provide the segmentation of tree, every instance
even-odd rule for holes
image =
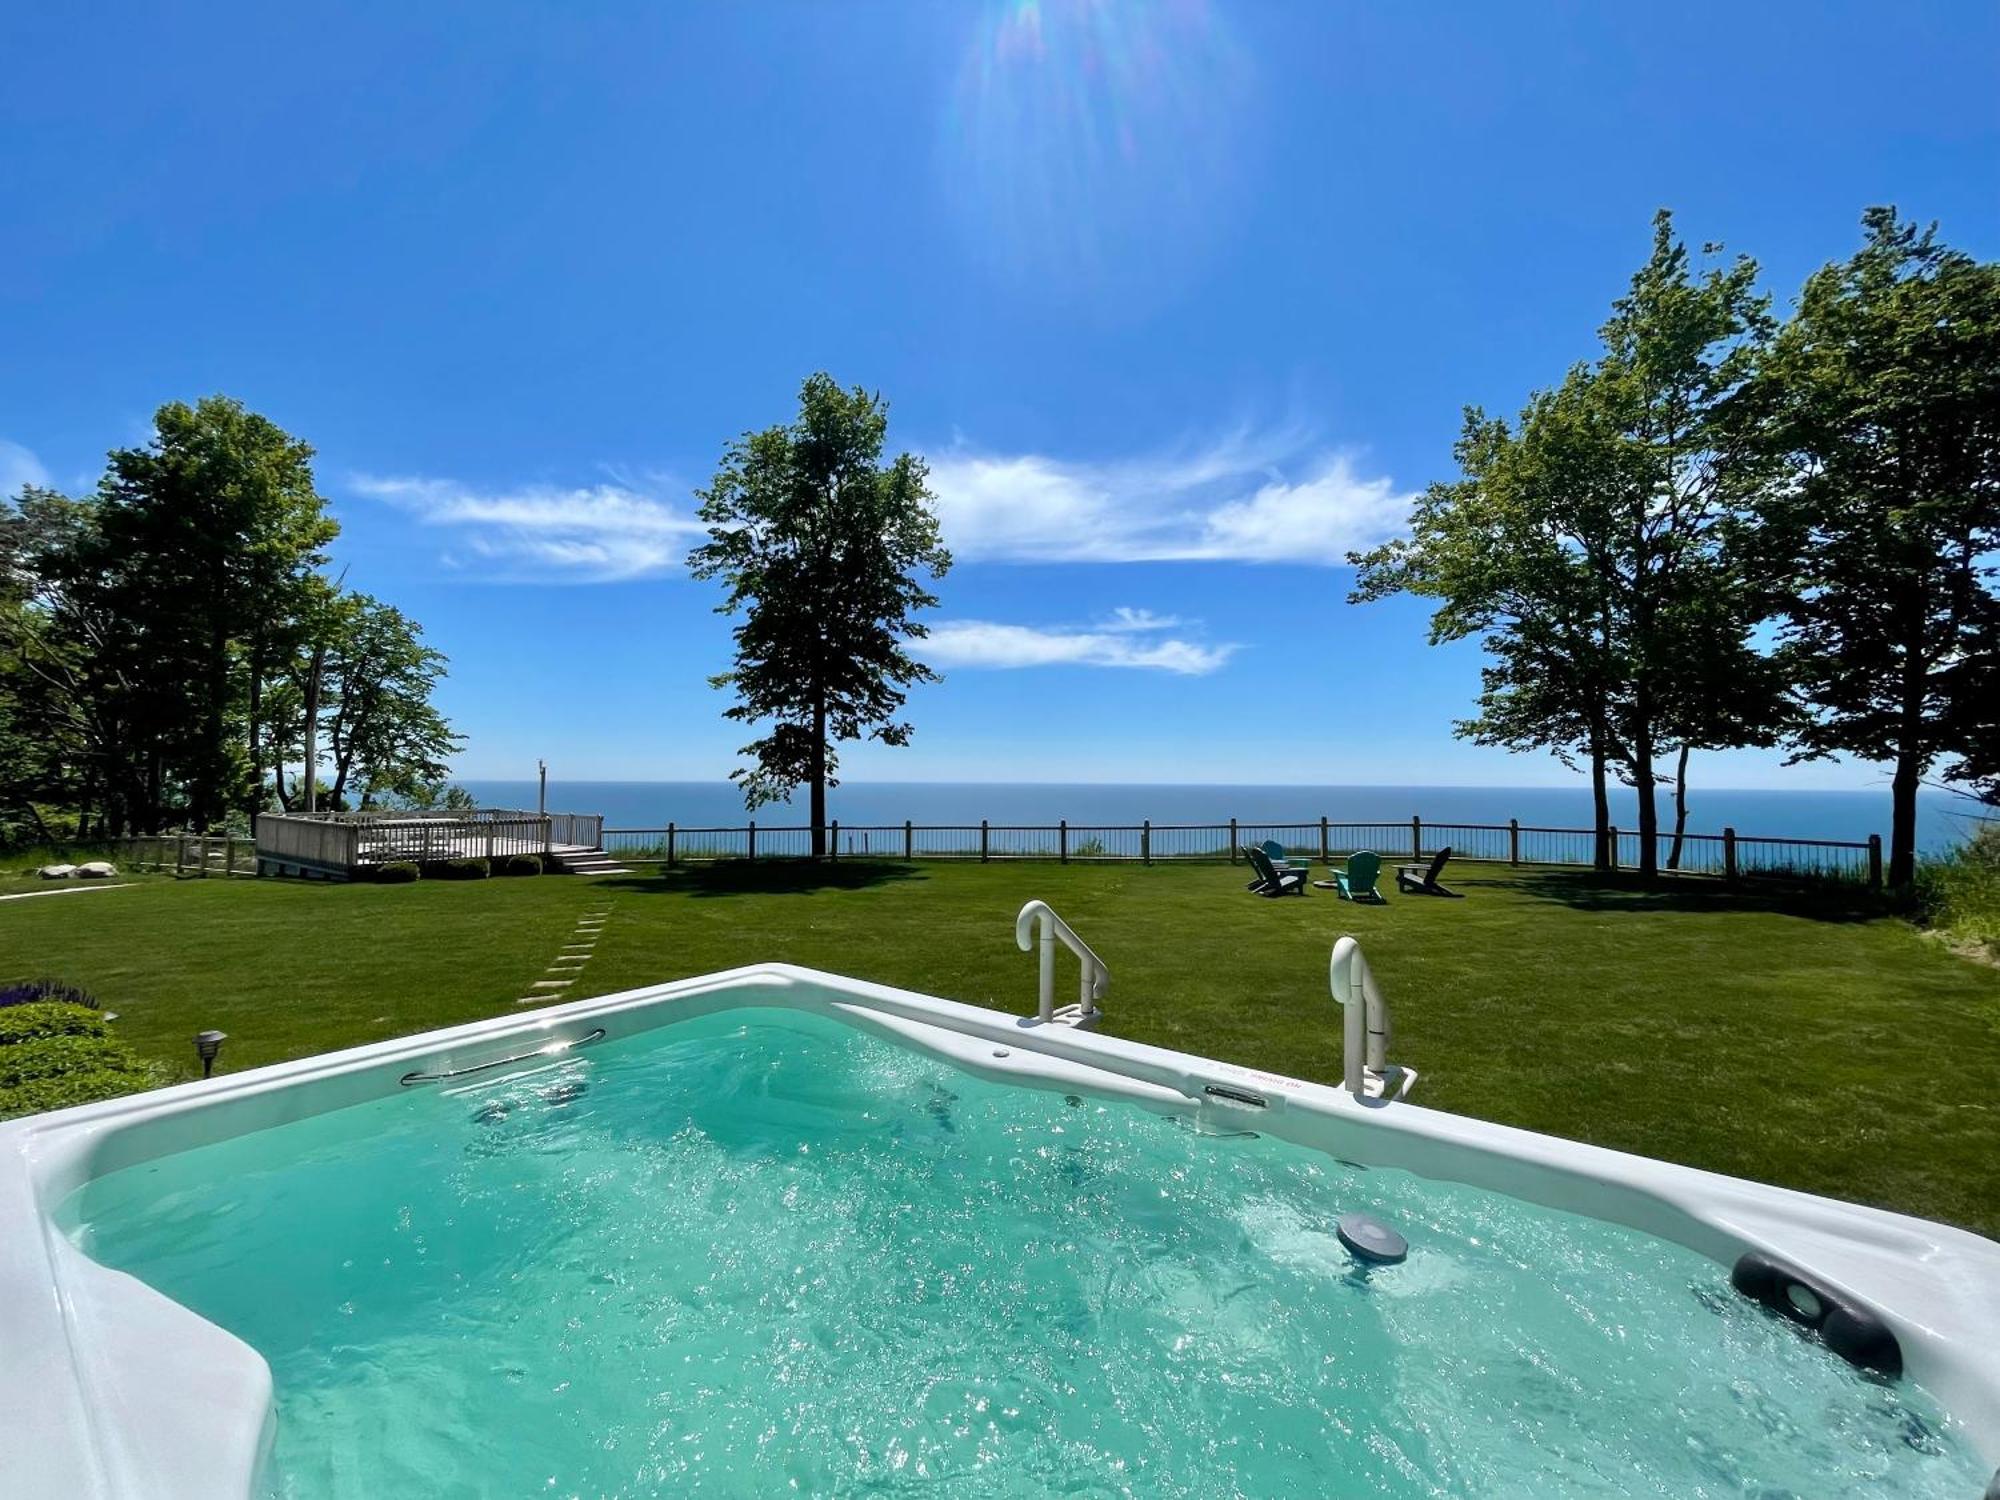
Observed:
[[[431,699],[447,663],[444,654],[423,644],[421,628],[396,608],[364,594],[346,594],[340,599],[338,623],[328,640],[324,663],[324,692],[329,705],[326,742],[335,773],[330,795],[338,806],[352,783],[359,786],[362,806],[385,797],[402,799],[441,782],[448,773],[447,759],[462,746]]]
[[[1613,695],[1618,675],[1603,585],[1589,562],[1594,540],[1577,529],[1586,512],[1571,505],[1572,496],[1587,492],[1586,470],[1602,462],[1607,446],[1591,432],[1586,370],[1578,368],[1558,390],[1533,394],[1514,427],[1468,407],[1455,452],[1461,477],[1429,486],[1413,509],[1410,535],[1349,559],[1359,569],[1351,602],[1366,602],[1404,591],[1439,601],[1429,626],[1432,645],[1478,636],[1492,659],[1482,671],[1480,713],[1454,727],[1459,736],[1516,751],[1550,750],[1566,763],[1587,762],[1593,791],[1596,865],[1610,865],[1607,768],[1624,753],[1617,739]]]
[[[1351,559],[1358,565],[1357,602],[1404,590],[1441,600],[1430,627],[1433,642],[1479,635],[1494,659],[1484,671],[1480,714],[1457,729],[1478,742],[1589,760],[1601,867],[1609,863],[1607,770],[1613,768],[1638,794],[1640,871],[1657,872],[1660,845],[1655,787],[1673,750],[1767,741],[1774,735],[1779,699],[1774,671],[1753,647],[1753,630],[1766,605],[1736,538],[1737,520],[1769,461],[1762,446],[1745,438],[1734,411],[1769,322],[1748,260],[1696,277],[1664,211],[1655,218],[1653,252],[1601,330],[1604,351],[1594,364],[1574,366],[1558,388],[1533,394],[1513,428],[1470,409],[1456,454],[1462,478],[1430,487],[1413,512],[1411,537]],[[1684,832],[1686,753],[1676,766],[1678,833]]]
[[[1763,447],[1745,437],[1736,409],[1770,330],[1768,298],[1756,290],[1757,266],[1746,257],[1695,277],[1685,245],[1674,238],[1671,215],[1664,210],[1655,215],[1653,252],[1599,333],[1605,348],[1588,383],[1600,430],[1612,446],[1596,474],[1606,486],[1596,498],[1609,544],[1592,558],[1606,588],[1624,660],[1626,767],[1638,801],[1639,871],[1652,876],[1660,862],[1656,788],[1661,761],[1677,736],[1685,743],[1742,743],[1771,732],[1754,710],[1744,718],[1705,712],[1702,705],[1751,676],[1768,681],[1749,642],[1763,598],[1742,573],[1740,556],[1730,545],[1735,522],[1763,480],[1768,460]],[[1721,607],[1734,598],[1745,602],[1741,611]]]
[[[144,792],[135,740],[142,705],[151,691],[129,627],[105,605],[110,584],[103,568],[98,506],[94,500],[73,500],[53,490],[29,487],[0,511],[0,705],[17,745],[5,755],[9,796],[18,817],[35,824],[38,836],[49,836],[32,802],[44,799],[76,809],[80,832],[94,807],[107,830],[118,833],[143,814]]]
[[[424,644],[421,627],[396,608],[367,595],[326,587],[308,618],[298,627],[295,652],[266,694],[267,734],[276,769],[275,797],[286,810],[305,806],[303,767],[313,765],[318,805],[330,809],[384,802],[422,806],[442,805],[449,758],[462,744],[432,700],[448,663],[444,654]],[[288,764],[302,768],[298,789],[288,786],[283,773]],[[323,763],[332,769],[330,784],[319,777]]]
[[[887,420],[886,403],[858,387],[846,392],[822,372],[804,382],[797,421],[746,434],[728,447],[710,486],[697,492],[710,540],[691,551],[687,564],[695,578],[725,580],[729,593],[717,612],[743,616],[734,632],[735,664],[711,682],[737,694],[726,716],[743,723],[770,723],[769,732],[741,749],[755,764],[732,772],[750,808],[787,798],[801,785],[809,787],[813,856],[825,857],[826,790],[836,783],[836,743],[868,736],[891,746],[908,743],[913,726],[896,718],[911,685],[940,680],[906,648],[928,632],[914,614],[938,603],[918,576],[943,577],[951,560],[941,541],[923,461],[905,452],[883,465]]]
[[[151,674],[145,703],[149,749],[156,759],[148,778],[155,804],[169,762],[185,784],[188,816],[197,827],[209,827],[229,809],[255,807],[264,753],[258,738],[264,718],[261,697],[283,643],[279,639],[338,529],[313,485],[312,449],[233,399],[213,395],[191,406],[175,401],[159,408],[149,445],[113,451],[99,493],[99,566],[111,584],[109,608],[136,631]]]
[[[1806,758],[1843,753],[1893,766],[1890,883],[1906,886],[1914,876],[1917,793],[1927,773],[1942,759],[1947,780],[1989,782],[2000,769],[2000,609],[1992,583],[2000,540],[2000,268],[1939,244],[1934,229],[1899,222],[1893,207],[1874,207],[1864,214],[1865,243],[1850,259],[1815,271],[1802,290],[1795,314],[1779,332],[1757,393],[1763,431],[1789,465],[1759,498],[1769,556],[1788,581],[1781,650],[1811,711],[1798,742]]]

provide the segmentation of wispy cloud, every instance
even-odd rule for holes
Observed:
[[[1191,561],[1339,565],[1349,550],[1374,544],[1402,530],[1413,498],[1385,476],[1365,474],[1352,453],[1317,444],[1309,433],[1295,428],[1238,432],[1152,456],[1081,462],[1033,453],[1000,454],[958,443],[930,456],[932,482],[946,541],[961,561],[997,563]],[[497,579],[624,580],[672,572],[704,530],[688,505],[663,498],[678,488],[662,479],[608,470],[602,483],[570,487],[543,485],[480,487],[445,478],[361,475],[350,482],[357,493],[397,506],[423,523],[450,533],[446,562]],[[1098,635],[1157,633],[1178,623],[1171,618],[1132,610],[1093,628]]]
[[[49,473],[34,452],[24,446],[5,439],[0,439],[0,498],[12,498],[23,488],[30,485],[45,486],[49,484]]]
[[[928,662],[943,667],[1005,669],[1060,665],[1157,670],[1186,675],[1205,675],[1220,669],[1238,649],[1234,644],[1203,644],[1181,637],[1158,634],[1183,622],[1147,611],[1120,608],[1109,622],[1093,627],[1036,627],[975,620],[950,621],[934,625],[916,649]]]
[[[1180,560],[1339,564],[1349,550],[1381,541],[1401,529],[1414,497],[1384,476],[1363,474],[1351,453],[1314,447],[1295,431],[1264,434],[1241,433],[1204,445],[1157,457],[1097,462],[1070,461],[1039,454],[995,454],[960,446],[931,458],[932,483],[947,541],[958,556],[970,561],[1122,562]]]
[[[350,481],[357,493],[398,506],[426,525],[452,529],[463,541],[445,553],[448,564],[482,570],[496,579],[565,578],[580,581],[620,581],[659,574],[679,567],[692,540],[705,532],[701,523],[654,495],[624,482],[578,487],[529,486],[495,491],[478,490],[452,480],[362,475]]]

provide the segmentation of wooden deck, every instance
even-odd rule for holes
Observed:
[[[602,815],[563,813],[538,814],[495,809],[464,813],[260,814],[256,826],[258,872],[351,880],[360,872],[391,861],[425,862],[470,857],[498,860],[519,853],[542,855],[596,849],[601,839]]]

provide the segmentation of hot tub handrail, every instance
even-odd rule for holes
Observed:
[[[1059,941],[1078,957],[1081,967],[1078,1019],[1081,1023],[1095,1018],[1101,1008],[1098,1004],[1109,984],[1109,969],[1099,957],[1046,902],[1032,899],[1020,909],[1015,926],[1017,945],[1024,952],[1031,951],[1035,943],[1031,934],[1035,924],[1040,923],[1040,956],[1038,990],[1038,1020],[1051,1024],[1055,1015],[1053,996],[1055,942]]]
[[[403,1087],[448,1081],[517,1063],[556,1057],[568,1051],[603,1040],[607,1034],[606,1028],[598,1027],[579,1037],[554,1041],[528,1051],[460,1068],[431,1072],[417,1070],[406,1073],[398,1080]]]
[[[1342,935],[1332,948],[1329,965],[1330,993],[1343,1010],[1343,1085],[1351,1096],[1360,1100],[1373,1096],[1401,1098],[1407,1095],[1417,1076],[1414,1070],[1403,1068],[1393,1070],[1401,1076],[1392,1096],[1386,1052],[1390,1026],[1389,1011],[1364,954],[1354,936]]]

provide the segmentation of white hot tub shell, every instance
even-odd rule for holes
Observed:
[[[557,1006],[0,1125],[0,1305],[8,1309],[0,1359],[0,1409],[9,1430],[0,1450],[0,1489],[12,1500],[248,1496],[256,1493],[275,1421],[270,1371],[252,1348],[131,1276],[93,1263],[56,1224],[56,1206],[91,1179],[145,1161],[400,1092],[408,1075],[466,1074],[526,1065],[587,1040],[614,1039],[737,1006],[785,1006],[842,1019],[996,1081],[1118,1100],[1257,1130],[1364,1165],[1399,1168],[1627,1226],[1683,1245],[1727,1267],[1749,1251],[1774,1258],[1888,1325],[1907,1371],[1961,1423],[1985,1463],[2000,1464],[2000,1245],[1948,1226],[1447,1114],[879,985],[789,966],[768,964]]]

